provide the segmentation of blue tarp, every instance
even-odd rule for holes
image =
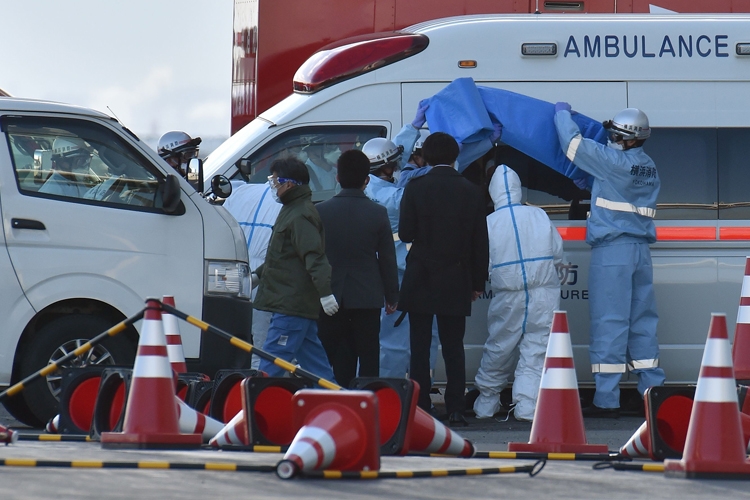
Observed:
[[[567,159],[561,148],[554,123],[554,104],[513,92],[476,85],[472,78],[456,79],[435,95],[422,101],[419,105],[429,104],[426,117],[431,132],[441,131],[451,135],[463,146],[458,160],[460,170],[488,151],[492,145],[489,139],[493,132],[493,123],[501,123],[503,127],[501,136],[499,140],[572,179],[591,177]],[[572,117],[578,125],[583,136],[606,144],[607,135],[600,122],[576,112]]]

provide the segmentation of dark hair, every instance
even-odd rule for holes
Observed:
[[[305,164],[295,157],[291,156],[284,157],[274,160],[269,169],[271,174],[277,174],[277,177],[292,179],[304,184],[309,184],[310,176]]]
[[[352,149],[344,152],[340,155],[337,162],[338,178],[341,187],[345,189],[350,188],[361,188],[369,174],[370,164],[368,157],[361,150]]]
[[[425,140],[422,147],[422,155],[425,160],[430,166],[441,165],[450,165],[455,162],[459,154],[459,148],[458,144],[454,138],[448,134],[441,132],[436,132],[429,135]]]

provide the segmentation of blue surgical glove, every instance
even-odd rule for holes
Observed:
[[[587,182],[585,178],[579,178],[573,180],[574,183],[579,189],[584,190],[589,190]]]
[[[571,110],[571,106],[566,102],[557,102],[554,107],[556,113],[560,111],[565,110],[570,112]]]
[[[495,142],[501,137],[502,133],[503,127],[501,123],[493,123],[493,133],[490,137],[490,141],[494,143]]]
[[[427,108],[428,110],[429,105],[425,104],[424,106],[420,105],[418,109],[414,119],[411,124],[415,129],[419,129],[426,123],[426,119],[425,115]]]

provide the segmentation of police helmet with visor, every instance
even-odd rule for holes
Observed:
[[[390,163],[395,162],[400,158],[404,150],[403,146],[399,146],[387,139],[378,137],[367,141],[362,148],[362,152],[366,155],[370,163],[370,172],[372,173]]]
[[[644,140],[649,138],[651,132],[648,119],[645,113],[636,108],[626,108],[619,112],[610,120],[603,122],[603,126],[608,133],[612,142],[617,142],[621,140]]]
[[[157,153],[166,160],[179,157],[180,163],[189,161],[189,160],[198,156],[199,146],[202,140],[200,137],[192,138],[186,133],[181,131],[171,131],[162,135],[158,142]]]
[[[51,159],[58,163],[66,163],[70,165],[70,168],[79,169],[87,167],[91,160],[92,154],[81,139],[73,137],[57,137],[53,143]]]

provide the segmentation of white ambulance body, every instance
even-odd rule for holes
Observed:
[[[240,160],[250,160],[250,182],[264,182],[270,160],[302,143],[318,148],[334,142],[342,149],[360,146],[372,136],[393,136],[412,119],[419,100],[432,96],[458,77],[472,77],[478,85],[502,88],[551,102],[568,101],[574,109],[597,120],[607,120],[624,107],[638,107],[648,114],[653,132],[643,149],[654,158],[662,183],[656,220],[658,241],[651,246],[659,319],[660,360],[670,383],[696,382],[711,312],[725,312],[733,335],[746,257],[750,250],[750,15],[467,15],[414,25],[397,34],[322,50],[301,67],[295,78],[296,92],[243,128],[213,153],[206,162],[206,179],[218,173],[239,179]],[[587,280],[590,250],[585,243],[585,220],[568,220],[568,202],[552,194],[526,189],[524,201],[546,208],[565,240],[565,269],[562,274],[561,309],[568,312],[579,385],[592,385],[588,353],[589,321]],[[467,383],[473,381],[487,336],[486,317],[490,287],[485,297],[475,302],[466,333]],[[314,199],[328,199],[334,192],[317,191]],[[445,380],[440,364],[436,381]]]

